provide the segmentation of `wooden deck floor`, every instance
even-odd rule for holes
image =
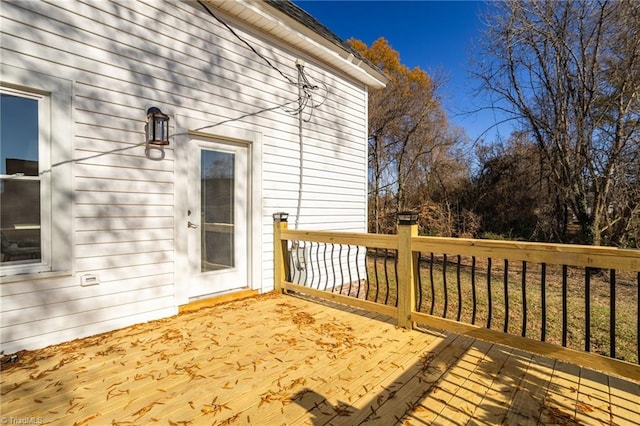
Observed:
[[[447,424],[578,424],[637,425],[640,421],[640,384],[465,337],[428,331],[408,331],[397,328],[383,317],[346,308],[341,309],[291,296],[267,295],[183,314],[171,318],[22,354],[17,362],[2,365],[2,417],[10,425],[12,418],[42,420],[44,424],[137,425],[159,424],[172,425],[246,424],[264,425],[303,424],[311,425],[402,424],[418,425]]]

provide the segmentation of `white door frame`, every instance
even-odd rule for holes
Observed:
[[[262,132],[222,125],[216,126],[210,129],[205,128],[213,123],[177,114],[175,114],[175,134],[171,140],[174,156],[175,181],[174,186],[174,236],[175,258],[175,291],[176,307],[189,303],[189,285],[190,271],[188,255],[188,183],[189,140],[199,138],[233,142],[246,145],[248,149],[248,162],[250,186],[248,205],[248,220],[247,225],[249,234],[248,243],[248,277],[249,287],[254,290],[263,291],[264,287],[262,266],[264,257],[262,244],[263,224],[264,219],[262,193]],[[166,156],[170,158],[169,151]]]
[[[188,224],[188,252],[191,275],[189,285],[189,300],[211,297],[211,295],[234,291],[248,286],[249,282],[248,262],[251,234],[248,220],[249,216],[251,184],[249,177],[248,157],[249,145],[198,137],[189,139],[190,156],[188,195],[189,199],[188,210],[190,214]],[[202,156],[206,153],[216,153],[232,160],[233,166],[233,190],[231,195],[233,199],[232,218],[217,218],[224,223],[207,224],[202,214],[202,195],[205,190],[202,186]],[[218,259],[225,264],[206,271],[202,271],[203,253],[203,239],[207,229],[217,234],[217,239],[231,231],[231,259]],[[224,251],[222,241],[217,240],[215,252]],[[211,213],[218,211],[218,206]],[[228,223],[233,224],[229,228]]]

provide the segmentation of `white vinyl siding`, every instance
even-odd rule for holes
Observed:
[[[173,136],[161,162],[146,158],[143,142],[146,107],[156,106],[171,116],[170,135],[177,132],[178,115],[209,126],[228,121],[223,127],[259,134],[261,163],[251,167],[261,172],[261,204],[253,208],[259,217],[262,251],[255,259],[261,269],[260,280],[251,285],[262,292],[272,290],[272,212],[290,212],[290,227],[295,226],[300,174],[300,146],[298,138],[298,117],[279,110],[247,115],[297,99],[297,87],[289,83],[194,2],[170,1],[4,1],[0,10],[2,60],[5,65],[71,80],[73,117],[68,130],[73,161],[70,165],[73,209],[64,230],[71,241],[68,275],[52,277],[2,278],[2,342],[4,353],[47,345],[177,313],[177,284],[178,218],[183,209],[176,177],[180,167],[176,145],[180,139]],[[213,1],[209,6],[241,36],[293,80],[297,80],[296,59],[304,59],[308,78],[329,88],[325,101],[303,125],[303,190],[299,228],[362,231],[366,229],[367,94],[364,85],[218,11]],[[100,284],[84,287],[79,284],[83,275],[96,275]],[[216,137],[223,126],[201,130]],[[51,218],[56,223],[58,213],[54,207]]]

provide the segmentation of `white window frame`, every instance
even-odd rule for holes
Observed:
[[[39,134],[39,179],[41,183],[41,261],[28,263],[16,262],[4,266],[0,265],[0,281],[6,281],[8,277],[14,276],[25,279],[51,272],[68,274],[72,272],[74,260],[73,227],[73,195],[72,174],[73,152],[72,109],[72,93],[73,85],[71,81],[5,64],[0,64],[1,79],[0,88],[5,93],[38,100]],[[24,181],[34,177],[18,177]]]
[[[49,206],[50,202],[50,164],[50,119],[50,104],[48,95],[0,87],[0,94],[8,95],[37,101],[38,115],[38,176],[28,176],[0,175],[3,181],[9,180],[16,181],[36,181],[40,183],[39,189],[40,199],[40,261],[22,260],[0,265],[3,274],[11,275],[19,273],[36,273],[50,270],[51,254],[51,210]]]

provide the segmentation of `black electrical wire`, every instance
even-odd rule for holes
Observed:
[[[298,64],[297,67],[299,79],[295,81],[284,73],[278,68],[267,58],[257,51],[249,42],[244,39],[237,33],[224,21],[212,12],[202,0],[197,1],[208,13],[212,17],[222,25],[274,70],[276,71],[288,82],[299,87],[299,98],[295,101],[288,102],[274,107],[268,108],[244,115],[237,118],[223,121],[214,125],[203,127],[203,129],[214,127],[218,125],[244,118],[264,112],[281,108],[287,113],[291,115],[301,115],[308,106],[312,107],[307,119],[301,119],[305,122],[310,122],[313,116],[313,110],[321,106],[325,103],[327,97],[328,91],[326,84],[322,83],[325,92],[320,103],[316,102],[313,98],[313,93],[321,88],[316,84],[312,84],[304,72],[304,67]],[[289,109],[287,106],[297,102],[298,107]]]
[[[223,124],[240,120],[249,117],[254,116],[281,108],[287,112],[290,112],[285,109],[288,105],[301,102],[299,98],[291,101],[271,107],[266,108],[262,109],[233,118],[221,121],[214,124],[205,126],[195,129],[195,131],[199,131],[216,127]],[[177,135],[171,135],[176,136]]]
[[[270,62],[268,58],[259,53],[252,45],[237,34],[227,23],[222,20],[211,11],[202,1],[198,0],[199,4],[215,19],[221,24],[227,28],[236,38],[242,42],[251,50],[271,67],[275,70],[287,80],[290,84],[297,85],[297,83]]]

